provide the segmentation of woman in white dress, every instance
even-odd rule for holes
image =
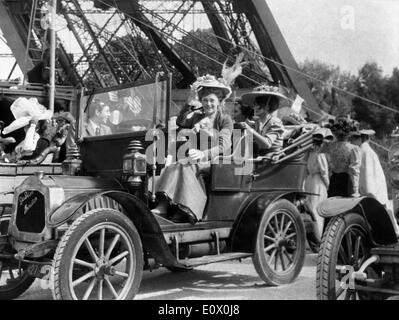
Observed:
[[[361,151],[362,155],[362,159],[360,171],[359,184],[359,191],[361,195],[371,195],[375,197],[380,203],[386,206],[388,202],[387,185],[385,176],[380,162],[378,156],[375,152],[371,147],[369,143],[370,139],[370,135],[376,134],[373,130],[361,130],[360,133],[362,142],[360,146]]]
[[[323,128],[317,131],[313,136],[313,148],[310,153],[307,164],[307,176],[305,182],[305,188],[306,192],[312,193],[315,195],[309,195],[307,199],[306,205],[309,211],[312,213],[316,220],[317,224],[317,235],[321,238],[324,223],[324,219],[318,215],[316,209],[319,203],[326,199],[327,199],[327,192],[329,184],[329,172],[326,154],[322,152],[322,148],[323,140],[330,138],[329,130]]]

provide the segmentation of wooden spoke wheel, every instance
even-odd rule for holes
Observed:
[[[305,229],[300,214],[295,206],[287,200],[283,199],[277,201],[269,206],[265,211],[261,219],[257,234],[255,250],[253,258],[254,267],[262,280],[271,285],[279,285],[292,282],[297,277],[303,266],[305,255]]]
[[[366,222],[363,217],[355,213],[350,213],[343,216],[334,217],[329,223],[323,236],[321,247],[319,252],[317,265],[316,286],[317,298],[323,300],[338,300],[342,299],[346,300],[367,299],[368,295],[365,293],[357,292],[354,288],[349,285],[349,277],[347,272],[343,272],[342,267],[353,268],[355,272],[360,268],[362,264],[370,255],[370,241],[367,234],[366,227]]]
[[[124,215],[118,211],[111,209],[96,209],[86,213],[74,221],[59,243],[54,258],[54,285],[53,294],[56,299],[71,300],[86,300],[90,299],[101,300],[128,300],[133,299],[139,288],[143,270],[143,251],[139,235],[133,223]]]

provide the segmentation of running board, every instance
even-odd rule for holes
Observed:
[[[250,253],[246,253],[235,252],[231,253],[227,253],[216,255],[210,255],[204,256],[197,258],[193,258],[189,259],[179,260],[180,263],[188,267],[193,267],[214,263],[231,260],[241,259],[246,258],[252,256],[252,254]]]
[[[164,232],[164,237],[167,244],[172,244],[177,241],[179,244],[187,243],[200,242],[215,241],[215,236],[217,236],[217,241],[222,239],[226,239],[230,236],[231,228],[210,228],[212,229],[198,230],[187,230],[175,232]]]

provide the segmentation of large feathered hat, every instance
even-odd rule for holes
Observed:
[[[198,77],[195,82],[191,86],[191,91],[190,96],[193,100],[193,96],[198,97],[198,94],[205,88],[211,88],[220,89],[223,94],[222,102],[229,98],[232,92],[231,86],[235,80],[242,72],[242,61],[244,56],[241,52],[236,58],[235,63],[230,67],[227,66],[227,60],[223,65],[221,77],[217,78],[216,76],[208,74],[204,76]]]
[[[200,77],[198,77],[196,81],[191,85],[191,89],[195,91],[196,91],[197,95],[202,90],[205,88],[212,88],[219,89],[222,91],[223,95],[223,100],[225,100],[231,95],[232,91],[230,87],[226,84],[222,78],[216,78],[215,76],[207,74],[207,75]]]
[[[256,98],[260,96],[275,96],[279,98],[281,98],[289,100],[289,99],[286,95],[282,93],[279,87],[275,86],[263,85],[262,85],[255,87],[251,92],[244,94],[241,96],[242,102],[247,105],[253,105]]]

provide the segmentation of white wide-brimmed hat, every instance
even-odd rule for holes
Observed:
[[[254,102],[255,99],[260,96],[276,96],[279,98],[290,100],[289,98],[282,93],[281,92],[279,88],[275,86],[261,85],[257,87],[256,87],[249,93],[243,94],[241,97],[242,102],[247,105],[253,106]]]
[[[232,89],[224,82],[223,78],[216,78],[215,76],[207,74],[207,75],[200,77],[198,77],[196,81],[191,85],[192,90],[195,90],[198,94],[202,89],[207,88],[213,88],[220,89],[223,93],[223,100],[225,100],[231,95],[232,91]]]
[[[30,121],[32,120],[36,121],[41,120],[50,120],[54,113],[50,110],[46,109],[43,105],[39,104],[36,98],[32,98],[28,99],[24,98],[17,98],[11,106],[10,109],[16,119],[12,123],[3,129],[3,133],[5,135],[29,125]]]

